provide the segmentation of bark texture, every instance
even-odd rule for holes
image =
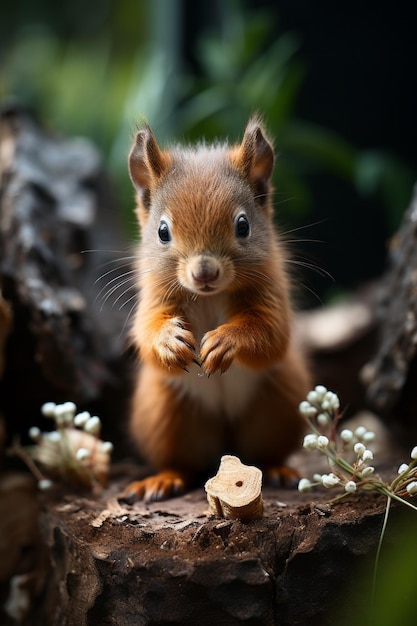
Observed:
[[[0,113],[0,294],[0,317],[2,324],[0,335],[0,409],[9,423],[9,435],[25,433],[28,427],[38,420],[40,407],[43,402],[72,400],[82,407],[98,405],[106,416],[115,408],[122,394],[123,346],[123,319],[116,308],[103,308],[94,301],[103,284],[95,285],[99,275],[116,267],[110,251],[121,247],[115,204],[96,149],[85,139],[64,139],[48,134],[29,116],[19,110],[7,109]]]
[[[417,440],[417,394],[415,393],[417,381],[417,188],[415,187],[413,196],[398,233],[392,238],[389,256],[389,268],[379,285],[379,299],[376,316],[380,330],[376,350],[363,371],[362,376],[370,403],[385,419],[389,427],[398,438],[405,443]]]
[[[220,520],[209,516],[207,502],[201,489],[185,497],[158,504],[123,506],[111,498],[105,501],[77,498],[48,504],[42,517],[42,526],[54,576],[49,578],[42,610],[37,619],[39,624],[139,626],[144,625],[176,624],[187,626],[216,624],[231,626],[236,624],[275,625],[333,624],[344,593],[351,589],[354,575],[365,572],[366,556],[373,557],[382,524],[384,501],[370,496],[353,506],[352,501],[334,506],[327,505],[328,494],[310,495],[264,490],[265,518],[246,523],[236,520]],[[365,586],[363,596],[358,600],[365,605],[370,596],[370,587]]]

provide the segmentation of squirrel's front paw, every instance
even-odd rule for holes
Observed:
[[[192,332],[186,328],[185,322],[179,316],[168,320],[163,326],[154,345],[154,349],[159,363],[168,369],[179,369],[187,370],[187,366],[196,361],[196,343]]]
[[[236,355],[236,345],[233,338],[232,333],[230,328],[225,325],[211,331],[207,332],[202,339],[200,349],[200,360],[203,371],[208,375],[212,374],[219,370],[222,373],[228,370],[232,363]]]

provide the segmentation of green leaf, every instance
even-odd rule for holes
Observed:
[[[318,169],[323,168],[349,181],[353,180],[355,170],[356,150],[348,143],[335,134],[321,127],[305,122],[294,120],[281,130],[276,140],[282,151],[298,155]]]

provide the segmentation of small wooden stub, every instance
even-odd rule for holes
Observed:
[[[205,487],[211,514],[229,519],[251,520],[263,517],[262,482],[262,471],[256,467],[242,464],[239,458],[229,455],[224,455],[221,460],[217,474],[206,482]]]

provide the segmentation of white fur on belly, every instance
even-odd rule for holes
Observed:
[[[176,377],[171,377],[171,384],[180,392],[196,400],[205,410],[218,414],[223,414],[230,418],[238,418],[247,407],[248,403],[253,397],[263,373],[250,370],[234,363],[225,374],[216,373],[208,377],[202,373],[201,368],[195,365],[189,368],[189,373]]]
[[[210,412],[223,414],[231,418],[237,418],[246,408],[248,403],[253,397],[261,379],[264,375],[263,371],[252,370],[234,363],[224,374],[216,373],[208,377],[203,374],[200,367],[193,364],[189,368],[189,373],[171,378],[171,383],[179,392],[189,396],[197,401],[205,409]],[[202,297],[188,304],[187,316],[193,328],[193,332],[198,345],[206,332],[212,330],[226,321],[227,313],[226,304],[221,294],[219,296],[209,297]]]

